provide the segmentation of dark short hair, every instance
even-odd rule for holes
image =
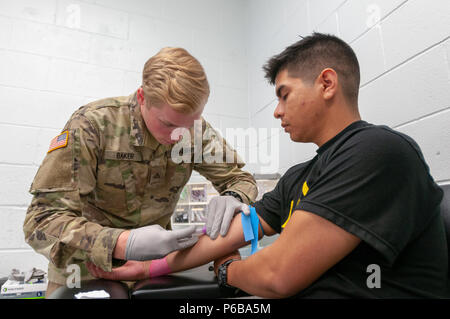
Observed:
[[[279,54],[272,57],[263,67],[266,79],[273,85],[279,72],[287,69],[289,76],[297,77],[310,84],[312,84],[319,74],[326,68],[331,68],[335,70],[338,75],[344,95],[345,95],[350,103],[357,104],[360,81],[360,73],[359,64],[356,55],[350,46],[336,36],[314,32],[312,35],[303,38],[299,41],[291,45]]]

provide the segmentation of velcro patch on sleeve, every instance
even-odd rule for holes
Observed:
[[[66,147],[68,143],[69,132],[67,131],[65,131],[63,132],[54,138],[52,140],[50,144],[49,149],[47,153],[49,153],[57,149]]]

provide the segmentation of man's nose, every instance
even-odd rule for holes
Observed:
[[[274,116],[277,120],[278,119],[282,118],[284,115],[284,110],[282,106],[281,107],[281,103],[278,103],[276,109],[275,107]]]

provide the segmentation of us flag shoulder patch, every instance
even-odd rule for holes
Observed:
[[[66,147],[68,142],[68,138],[69,136],[68,131],[65,131],[63,132],[54,138],[51,141],[49,149],[47,153],[49,153],[57,149]]]

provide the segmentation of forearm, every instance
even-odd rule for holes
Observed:
[[[38,252],[43,255],[57,267],[60,268],[71,262],[68,258],[71,258],[76,250],[81,250],[87,252],[88,258],[96,264],[106,270],[111,270],[112,254],[117,238],[123,230],[103,227],[101,225],[88,221],[74,212],[55,209],[53,212],[51,208],[32,209],[36,206],[31,206],[26,216],[23,227],[25,235],[26,242]]]
[[[270,246],[269,246],[244,260],[232,262],[228,267],[227,272],[227,283],[232,286],[240,289],[250,294],[266,298],[282,298],[286,296],[280,294],[277,290],[276,281],[278,264],[282,261],[272,255]]]
[[[233,262],[229,265],[227,273],[227,281],[229,285],[237,287],[253,295],[272,298],[283,298],[291,296],[305,289],[354,250],[360,244],[361,239],[336,225],[330,221],[315,214],[304,211],[298,210],[292,214],[291,219],[278,239],[269,246],[244,260]]]
[[[240,213],[234,217],[234,218],[230,226],[230,229],[225,237],[220,236],[214,240],[205,235],[202,235],[194,246],[184,250],[173,252],[167,256],[167,263],[172,272],[176,272],[196,267],[205,264],[231,252],[246,245],[243,234]]]
[[[227,255],[246,245],[242,229],[241,216],[239,213],[232,221],[229,231],[225,237],[220,236],[213,241],[209,236],[203,235],[194,246],[183,250],[179,250],[172,253],[161,259],[142,261],[129,261],[123,266],[115,269],[111,272],[105,272],[94,265],[90,265],[90,270],[96,277],[114,280],[136,280],[154,277],[181,271],[199,266]],[[273,235],[275,232],[264,220],[260,219],[261,225],[266,235]],[[259,238],[263,237],[261,229],[259,230]]]

